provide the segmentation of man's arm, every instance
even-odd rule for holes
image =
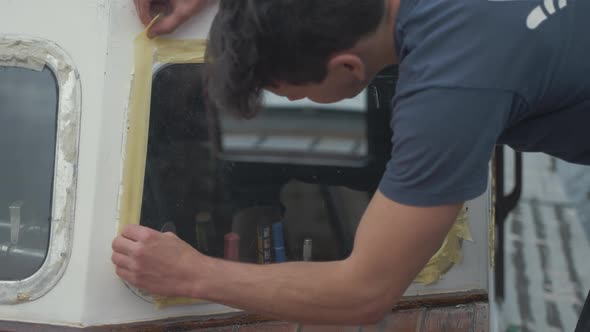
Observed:
[[[140,227],[129,227],[113,244],[113,261],[116,265],[119,276],[136,286],[159,295],[189,296],[271,316],[283,320],[322,324],[368,324],[380,321],[400,298],[415,277],[430,258],[440,247],[460,210],[461,204],[427,208],[410,207],[398,204],[377,193],[365,213],[357,231],[353,252],[349,258],[343,261],[322,263],[287,263],[271,265],[252,265],[213,259],[200,254],[170,234],[162,234]]]

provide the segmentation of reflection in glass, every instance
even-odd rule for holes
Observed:
[[[239,120],[227,114],[220,114],[223,158],[239,161],[270,162],[274,163],[341,166],[345,165],[356,166],[367,164],[367,150],[366,115],[368,107],[367,92],[363,91],[357,97],[333,104],[318,104],[307,99],[295,101],[269,93],[264,94],[264,111],[252,120]]]
[[[271,95],[266,95],[264,112],[252,120],[238,120],[228,115],[208,111],[205,106],[200,76],[201,65],[166,65],[155,73],[153,83],[148,151],[141,220],[141,224],[161,231],[172,230],[181,238],[207,255],[255,263],[301,260],[308,257],[316,261],[326,261],[344,258],[350,253],[357,224],[382,174],[389,149],[390,133],[379,131],[388,128],[388,114],[379,107],[389,109],[390,92],[383,95],[385,99],[376,102],[375,85],[354,99],[331,105],[321,105],[306,101],[293,102]],[[377,151],[385,151],[380,159],[373,154]],[[372,141],[383,142],[377,147]],[[389,81],[387,89],[394,89]]]
[[[58,89],[55,77],[50,69],[46,68],[40,72],[24,68],[0,66],[0,267],[0,280],[22,280],[34,274],[41,266],[47,253],[51,218],[51,203],[55,156],[58,103]]]

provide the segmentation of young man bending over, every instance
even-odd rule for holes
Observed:
[[[113,243],[117,274],[132,284],[156,294],[200,298],[283,319],[308,323],[365,324],[381,320],[440,246],[464,202],[484,193],[488,180],[488,166],[495,144],[507,144],[518,150],[543,152],[574,163],[590,165],[590,63],[587,59],[590,52],[590,1],[559,0],[551,3],[539,1],[429,0],[223,0],[212,27],[208,55],[207,91],[212,104],[219,109],[232,111],[245,118],[256,115],[263,89],[294,100],[306,97],[319,103],[329,103],[356,96],[381,69],[398,62],[400,75],[392,111],[393,150],[379,187],[360,222],[351,256],[341,261],[319,263],[299,262],[262,266],[243,264],[206,257],[174,236],[137,226],[129,227]],[[206,5],[205,0],[172,0],[173,11],[151,29],[153,35],[170,32]],[[142,23],[151,21],[149,0],[135,0]],[[578,326],[579,331],[589,330],[590,312],[587,302]]]

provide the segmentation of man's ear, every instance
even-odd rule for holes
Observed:
[[[328,71],[340,74],[351,75],[357,80],[361,82],[366,80],[366,76],[365,67],[364,63],[360,57],[356,55],[348,53],[334,55],[329,61],[328,64]]]

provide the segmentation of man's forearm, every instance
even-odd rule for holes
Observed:
[[[283,320],[310,323],[368,324],[380,320],[391,303],[391,299],[387,299],[380,285],[365,279],[355,272],[350,261],[318,263],[289,263],[270,265],[253,265],[210,259],[207,264],[194,267],[200,270],[194,272],[201,275],[199,284],[195,286],[194,295],[203,299],[250,311],[261,313]]]

